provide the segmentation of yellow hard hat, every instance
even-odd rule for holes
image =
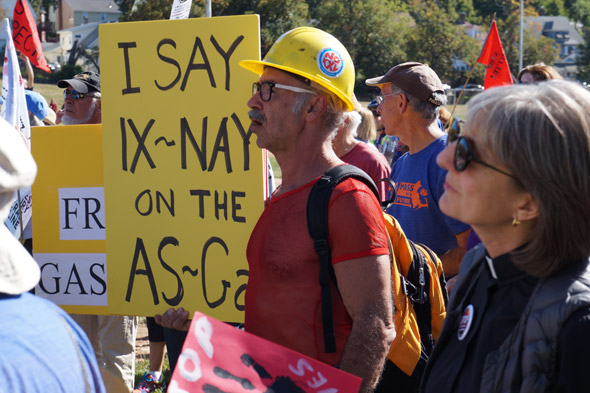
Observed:
[[[239,61],[239,65],[259,75],[262,74],[265,66],[276,68],[301,76],[319,84],[344,101],[349,111],[355,110],[352,100],[354,88],[355,74],[353,62],[347,50],[335,37],[324,31],[310,27],[299,27],[284,33],[273,45],[262,61],[252,60]]]

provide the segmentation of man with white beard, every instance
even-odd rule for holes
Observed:
[[[101,99],[100,74],[90,71],[77,74],[72,79],[60,80],[57,85],[60,88],[64,88],[64,103],[63,116],[61,119],[62,124],[66,125],[83,124],[101,124]]]
[[[71,316],[85,331],[92,344],[104,381],[107,392],[131,392],[134,384],[135,368],[135,342],[138,322],[137,317],[113,315],[95,315],[77,314]],[[100,74],[93,72],[83,72],[76,75],[71,79],[60,80],[56,86],[64,89],[64,103],[63,116],[61,120],[63,125],[90,124],[101,124],[101,95]]]

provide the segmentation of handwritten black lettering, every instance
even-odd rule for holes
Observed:
[[[243,41],[244,37],[243,35],[238,36],[227,51],[227,52],[222,49],[213,35],[211,35],[210,40],[213,45],[220,55],[221,55],[225,62],[226,79],[225,82],[225,90],[230,91],[230,64],[229,59],[230,61],[231,56],[239,44]]]
[[[137,93],[140,93],[140,87],[132,87],[131,78],[131,71],[129,53],[129,48],[136,48],[137,46],[136,42],[121,42],[117,44],[119,48],[123,49],[124,57],[125,70],[126,80],[126,88],[122,89],[122,95]]]
[[[196,196],[198,197],[199,205],[198,209],[200,218],[204,218],[204,213],[205,209],[204,208],[204,197],[206,196],[210,196],[211,192],[208,190],[191,190],[189,191],[191,196]]]
[[[214,244],[219,244],[224,250],[226,255],[229,255],[229,251],[227,245],[221,238],[217,237],[212,237],[208,239],[203,248],[201,260],[202,284],[203,294],[206,302],[210,308],[215,308],[219,306],[224,303],[226,298],[227,290],[231,286],[230,282],[225,280],[221,280],[222,288],[223,286],[222,294],[218,300],[214,301],[210,301],[207,295],[207,289],[205,269],[207,252],[210,246]]]
[[[204,117],[202,121],[202,126],[201,143],[199,147],[194,137],[187,120],[186,117],[180,118],[181,146],[181,169],[187,169],[186,139],[189,138],[192,147],[198,158],[202,170],[205,171],[207,167],[206,156],[207,125],[208,117]]]
[[[202,69],[206,70],[212,87],[215,88],[216,84],[210,63],[207,56],[200,38],[195,36],[195,41],[191,55],[181,86],[181,91],[185,90],[188,80],[190,74],[192,70],[197,70]],[[195,57],[197,50],[201,52],[203,63],[194,63]]]
[[[177,291],[175,296],[169,299],[163,291],[162,295],[166,303],[171,306],[177,306],[182,300],[184,296],[184,290],[182,281],[180,277],[172,267],[165,262],[162,256],[162,252],[164,248],[168,245],[173,245],[178,247],[179,243],[177,239],[173,237],[164,237],[160,243],[158,250],[158,257],[163,268],[171,273],[176,277],[177,283]]]
[[[175,59],[165,56],[161,52],[162,46],[169,45],[176,49],[176,44],[174,40],[166,38],[160,41],[157,46],[157,53],[159,58],[163,61],[174,66],[177,70],[177,75],[171,83],[166,86],[161,86],[158,81],[154,80],[155,85],[161,90],[164,91],[168,90],[172,88],[177,84],[181,77],[181,68],[179,63]]]
[[[133,289],[134,281],[136,275],[143,275],[147,276],[152,294],[154,306],[159,304],[159,299],[157,294],[157,290],[154,277],[144,244],[143,239],[138,237],[136,240],[135,250],[131,268],[127,291],[125,301],[130,302]],[[140,254],[144,262],[145,269],[138,269],[138,262]]]

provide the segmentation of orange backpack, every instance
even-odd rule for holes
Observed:
[[[396,336],[389,350],[388,360],[404,374],[418,382],[436,340],[440,334],[445,316],[448,297],[441,261],[428,247],[413,242],[407,238],[397,220],[387,213],[383,213],[390,242],[392,265],[392,284],[394,299],[394,321]],[[379,193],[372,179],[363,171],[351,165],[340,165],[329,170],[314,184],[307,201],[307,218],[308,228],[320,260],[320,283],[322,290],[322,314],[325,348],[326,352],[335,352],[334,332],[331,307],[330,280],[336,281],[331,261],[330,251],[328,245],[328,205],[331,192],[340,182],[350,177],[364,182],[375,194],[379,200]],[[382,383],[386,383],[388,372],[386,365]],[[397,370],[390,375],[399,374]]]

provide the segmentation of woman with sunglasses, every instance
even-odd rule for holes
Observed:
[[[438,164],[448,170],[440,207],[445,214],[471,225],[483,242],[464,256],[456,286],[447,309],[447,315],[441,335],[429,360],[421,385],[421,392],[588,392],[588,379],[590,344],[590,162],[590,93],[574,82],[550,81],[542,84],[500,87],[487,90],[470,101],[463,134],[450,143],[437,159]]]

